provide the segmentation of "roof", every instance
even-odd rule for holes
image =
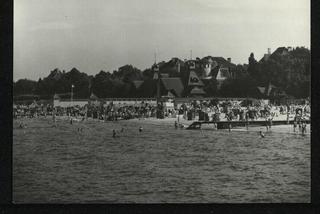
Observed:
[[[154,72],[153,79],[153,80],[157,80],[159,75],[158,76],[158,72]]]
[[[272,93],[272,91],[277,89],[278,91],[279,89],[279,88],[275,86],[269,82],[268,86],[264,87],[257,87],[258,91],[262,94],[268,96],[270,96]],[[284,91],[280,90],[281,92],[282,94],[283,92]]]
[[[60,99],[60,96],[58,94],[54,94],[53,100],[54,99]]]
[[[137,89],[142,85],[143,81],[141,80],[134,80],[133,83],[136,89]]]
[[[188,86],[204,86],[203,82],[202,82],[195,72],[196,71],[190,71],[189,77]]]
[[[257,88],[261,94],[264,94],[265,92],[265,87],[257,87]]]
[[[161,73],[160,76],[161,74],[161,78],[168,78],[169,76],[169,74],[165,73]]]
[[[288,48],[284,47],[280,47],[276,49],[271,55],[271,56],[278,55],[284,55],[288,53]]]
[[[195,70],[196,68],[196,61],[194,60],[188,60],[187,62],[186,60],[186,65],[187,65],[189,70]]]
[[[215,62],[219,65],[221,65],[225,67],[235,67],[236,65],[230,62],[224,58],[222,57],[217,57],[207,56],[201,59],[201,61],[205,62],[210,62],[210,60],[213,64]]]
[[[91,93],[90,98],[92,100],[98,100],[99,98],[93,93]]]
[[[168,92],[167,97],[175,97],[175,95],[169,91]]]
[[[217,73],[216,78],[217,80],[221,79],[225,79],[230,78],[230,76],[229,69],[227,68],[219,68],[218,72]]]
[[[184,89],[184,87],[182,83],[180,78],[175,78],[171,77],[173,78],[161,78],[161,80],[165,89],[168,91],[173,92],[176,96],[180,97]]]
[[[202,88],[196,87],[194,88],[190,91],[191,96],[192,95],[201,95],[205,94],[205,93]]]

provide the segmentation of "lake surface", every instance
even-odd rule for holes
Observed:
[[[192,130],[174,129],[173,122],[142,120],[111,122],[88,121],[71,125],[66,121],[58,121],[58,127],[54,128],[50,119],[24,119],[28,127],[24,129],[17,129],[18,121],[14,121],[13,138],[13,198],[16,203],[147,203],[177,202],[221,203],[310,202],[311,193],[310,144],[310,135],[303,136],[293,133],[290,126],[278,132],[276,127],[272,127],[272,131],[265,134],[265,138],[259,137],[256,129],[239,131],[234,130],[230,132],[223,130]],[[112,129],[116,129],[119,133],[120,138],[112,138]],[[78,133],[77,127],[84,127],[83,133]],[[139,126],[143,126],[143,132],[138,132]],[[123,132],[119,131],[124,128]]]

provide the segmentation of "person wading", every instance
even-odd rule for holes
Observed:
[[[175,127],[176,130],[178,127],[178,122],[176,120],[174,125]]]
[[[295,120],[294,119],[293,126],[293,131],[296,132],[297,125],[297,121]]]

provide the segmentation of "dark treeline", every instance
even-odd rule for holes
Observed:
[[[289,96],[297,98],[305,98],[310,96],[310,50],[302,47],[298,47],[293,49],[279,48],[271,55],[258,61],[254,57],[253,52],[248,59],[248,64],[241,64],[232,66],[231,70],[232,78],[224,81],[220,88],[215,78],[205,81],[204,89],[208,96],[239,97],[257,97],[256,87],[261,86],[266,86],[271,83],[282,90]],[[14,96],[23,95],[38,95],[41,97],[50,99],[56,93],[61,94],[66,93],[70,93],[72,83],[74,86],[74,98],[88,98],[92,92],[101,98],[112,97],[151,97],[155,95],[156,85],[153,79],[153,72],[152,67],[142,71],[131,65],[125,65],[116,71],[110,72],[101,71],[95,75],[89,75],[74,68],[67,72],[57,68],[51,71],[48,76],[37,81],[21,79],[13,83]],[[167,73],[169,77],[180,77],[184,85],[187,85],[189,73],[187,63],[177,58],[173,58],[167,62],[160,62],[159,64],[161,73]],[[196,57],[196,73],[201,74],[203,66],[203,60]],[[137,88],[137,81],[141,83]],[[176,68],[179,62],[179,69]]]

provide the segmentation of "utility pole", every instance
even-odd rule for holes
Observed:
[[[156,74],[157,72],[157,110],[156,115],[157,113],[156,117],[159,118],[163,118],[162,110],[161,95],[161,89],[160,91],[161,84],[161,80],[160,69],[156,62],[156,52],[155,55],[155,60],[154,67],[153,69]]]
[[[160,95],[161,97],[160,90],[160,86],[161,78],[160,80],[161,76],[160,78],[160,72],[159,68],[157,64],[155,64],[154,71],[155,72],[157,73],[157,102],[159,105],[160,101]]]
[[[73,107],[73,91],[74,85],[72,83],[71,90],[71,104]]]

